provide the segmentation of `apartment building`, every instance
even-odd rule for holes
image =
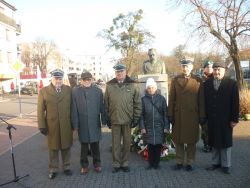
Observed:
[[[3,0],[0,0],[0,66],[3,72],[0,72],[0,81],[2,81],[2,85],[6,84],[6,82],[11,82],[10,78],[13,76],[13,72],[11,72],[11,68],[9,68],[11,64],[13,64],[19,57],[20,59],[21,52],[19,48],[18,47],[18,37],[21,33],[21,28],[19,24],[17,24],[15,16],[15,11],[17,10],[14,6]],[[7,68],[5,69],[7,70],[3,70],[3,67]],[[8,93],[8,89],[6,88],[6,89]],[[5,81],[8,80],[10,81]]]

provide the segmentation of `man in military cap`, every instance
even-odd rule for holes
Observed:
[[[164,62],[159,61],[157,57],[156,50],[157,49],[152,48],[148,50],[148,52],[149,60],[145,61],[143,64],[143,73],[146,74],[164,74],[166,73],[165,66]]]
[[[195,75],[191,73],[193,68],[193,64],[192,60],[186,59],[181,61],[181,74],[177,76],[172,80],[170,89],[168,113],[170,122],[172,123],[173,139],[176,145],[176,164],[174,167],[175,170],[181,170],[186,162],[186,171],[193,171],[193,163],[195,158],[196,144],[199,139],[199,123],[204,124],[205,119],[204,98],[203,83],[201,79]],[[185,154],[184,147],[186,144],[187,160],[184,159]]]
[[[128,76],[126,74],[126,66],[123,64],[118,64],[113,67],[115,71],[115,78],[109,81],[106,86],[105,97],[105,102],[108,115],[108,119],[107,124],[112,130],[112,147],[113,169],[113,173],[117,173],[120,169],[126,172],[130,172],[129,163],[130,148],[131,138],[131,127],[135,127],[139,124],[139,120],[141,113],[141,97],[139,89],[138,84]]]
[[[61,153],[63,168],[65,175],[72,175],[72,171],[70,169],[70,149],[72,145],[72,134],[71,117],[70,119],[71,111],[71,88],[68,86],[63,84],[63,79],[64,73],[61,69],[57,69],[51,72],[52,80],[50,85],[45,87],[41,89],[38,98],[37,114],[38,118],[38,127],[41,133],[47,137],[49,152],[49,178],[53,179],[56,177],[59,166],[59,150]]]
[[[92,74],[89,72],[83,72],[81,75],[81,81],[80,87],[74,87],[72,94],[72,123],[74,130],[78,131],[79,140],[81,144],[81,154],[80,159],[81,167],[80,174],[85,174],[89,172],[88,165],[89,165],[88,158],[88,154],[89,144],[93,160],[94,168],[96,172],[101,172],[101,160],[100,155],[99,142],[101,139],[101,124],[106,125],[106,115],[105,110],[102,90],[97,87],[93,86],[92,81]]]
[[[207,79],[208,79],[213,76],[213,61],[209,60],[211,59],[206,59],[204,62],[204,67],[202,79],[204,83]],[[204,146],[202,150],[205,152],[211,152],[212,148],[212,147],[208,145],[208,130],[206,122],[205,124],[201,126],[202,131],[201,136],[202,141],[203,139],[203,144]]]
[[[231,160],[231,150],[233,143],[233,128],[237,125],[239,116],[239,92],[237,82],[225,76],[225,71],[226,65],[222,62],[215,62],[213,65],[213,77],[209,78],[204,84],[205,98],[206,113],[208,124],[208,137],[209,145],[213,147],[212,154],[212,166],[206,169],[209,170],[214,170],[220,168],[226,174],[230,174]]]

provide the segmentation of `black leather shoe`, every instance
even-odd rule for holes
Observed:
[[[112,173],[116,173],[119,172],[120,168],[118,167],[114,167],[112,171]]]
[[[230,168],[228,167],[222,167],[222,169],[223,173],[228,174],[230,174]]]
[[[173,169],[176,170],[181,170],[183,167],[183,165],[181,164],[176,164]]]
[[[206,169],[206,170],[211,171],[215,170],[221,167],[221,165],[219,164],[215,165],[213,165],[207,168]]]
[[[50,172],[49,175],[49,179],[54,179],[56,177],[57,173],[53,172]]]
[[[68,176],[71,176],[73,174],[71,170],[69,169],[65,170],[64,169],[64,174]]]
[[[122,167],[120,168],[124,171],[122,172],[130,172],[130,168],[127,166],[126,167]]]
[[[190,171],[189,172],[194,170],[193,166],[191,165],[187,165],[186,167],[186,171]]]

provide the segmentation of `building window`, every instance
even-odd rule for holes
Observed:
[[[10,41],[10,32],[7,28],[6,31],[6,41]]]
[[[7,60],[10,65],[12,62],[12,53],[11,52],[7,52]]]
[[[2,51],[0,49],[0,63],[2,63]]]

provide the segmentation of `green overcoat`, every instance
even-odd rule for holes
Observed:
[[[60,93],[57,93],[53,85],[51,84],[43,88],[40,91],[38,99],[37,113],[38,119],[38,128],[48,128],[48,133],[47,137],[49,149],[53,150],[64,149],[70,148],[72,144],[72,133],[71,118],[70,120],[71,114],[71,89],[69,86],[63,85]]]

